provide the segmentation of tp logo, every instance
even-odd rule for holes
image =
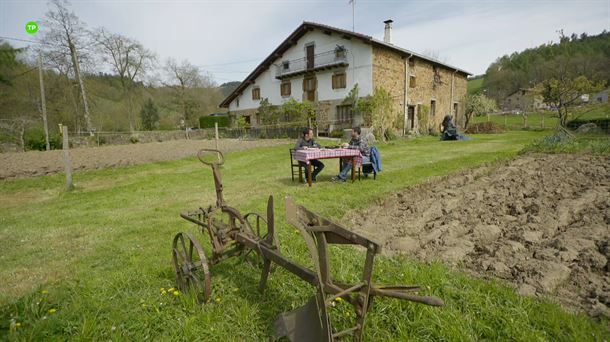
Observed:
[[[26,23],[25,28],[27,33],[30,34],[34,34],[38,31],[39,27],[37,23],[33,21],[29,21],[31,22]]]

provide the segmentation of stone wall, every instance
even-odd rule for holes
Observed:
[[[405,60],[402,55],[397,52],[381,47],[374,47],[373,52],[373,82],[374,88],[382,87],[389,91],[394,101],[395,109],[400,117],[398,126],[402,129],[405,123],[410,128],[410,122],[405,122],[404,118],[405,112],[404,104],[405,80],[405,68],[407,75],[415,77],[415,86],[411,87],[411,78],[407,79],[407,105],[414,106],[414,130],[424,132],[433,127],[438,130],[444,116],[448,114],[455,115],[457,124],[463,124],[464,112],[464,99],[467,87],[467,79],[465,75],[457,73],[452,70],[442,66],[436,66],[437,76],[435,78],[435,67],[431,62],[414,57],[414,65],[405,64]],[[419,127],[418,116],[418,104],[430,108],[432,99],[436,101],[436,110],[433,116],[431,112],[429,113],[427,127]],[[457,113],[453,113],[454,102],[458,104]],[[452,84],[453,86],[453,102],[452,99]]]
[[[405,59],[397,53],[386,48],[378,47],[373,47],[373,89],[383,88],[389,92],[394,101],[394,110],[399,119],[399,126],[402,130],[404,114],[404,102],[405,96],[404,92],[405,84]]]

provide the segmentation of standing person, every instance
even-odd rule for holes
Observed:
[[[315,142],[313,138],[314,134],[312,128],[307,128],[302,131],[302,137],[298,139],[295,145],[295,150],[298,150],[312,148],[320,148],[320,145]],[[318,175],[323,169],[325,165],[321,161],[317,160],[310,160],[311,165],[314,167],[314,171],[312,173],[312,181],[316,181]],[[304,167],[307,179],[309,177],[309,168],[305,162],[299,161],[299,164]]]
[[[351,139],[349,143],[343,145],[344,148],[354,149],[358,149],[362,156],[362,163],[368,163],[370,156],[370,149],[366,140],[360,136],[361,134],[361,127],[353,127],[351,134]],[[351,159],[346,159],[342,168],[341,172],[336,176],[331,179],[334,181],[340,181],[345,182],[347,178],[348,173],[352,167],[352,163]]]

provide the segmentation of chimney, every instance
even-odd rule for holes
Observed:
[[[385,25],[384,38],[384,42],[387,43],[392,44],[392,39],[391,35],[392,31],[392,26],[393,20],[389,19],[389,20],[384,21]]]

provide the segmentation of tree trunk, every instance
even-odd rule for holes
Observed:
[[[21,124],[19,132],[20,145],[21,145],[23,153],[24,152],[26,152],[25,139],[24,137],[25,133],[25,124]]]
[[[46,105],[44,85],[43,73],[42,68],[42,59],[39,55],[39,77],[40,83],[41,101],[41,105],[43,124],[44,132],[45,136],[46,150],[48,151],[50,150],[49,135],[47,116]]]
[[[88,104],[86,93],[82,77],[81,76],[80,69],[76,53],[76,49],[74,45],[71,40],[68,40],[69,47],[70,49],[73,66],[74,66],[75,76],[79,85],[83,103],[84,109],[84,116],[87,130],[91,135],[93,128],[91,122]]]

